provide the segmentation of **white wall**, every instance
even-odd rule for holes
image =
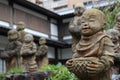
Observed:
[[[8,42],[8,41],[7,37],[0,35],[0,49],[4,50],[4,49],[6,46]]]
[[[61,59],[67,59],[72,58],[73,53],[72,52],[71,48],[66,48],[68,49],[62,49],[61,51],[62,55],[61,53]]]
[[[3,36],[0,35],[0,51],[4,50],[8,42],[8,41],[7,37]],[[4,61],[0,59],[0,73],[1,73],[5,72],[6,68],[5,70],[5,61]]]
[[[50,27],[51,35],[51,39],[58,40],[58,28],[56,24],[51,23]]]
[[[5,65],[5,61],[4,61],[0,59],[0,73],[5,73],[6,70]]]
[[[48,47],[48,58],[53,58],[54,60],[55,56],[54,54],[55,52],[53,47],[52,47]]]

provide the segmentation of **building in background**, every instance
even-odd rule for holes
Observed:
[[[74,12],[73,7],[74,4],[79,3],[83,3],[86,7],[87,8],[96,7],[100,6],[104,6],[110,4],[109,0],[26,0],[29,1],[40,6],[52,11],[61,15],[68,14],[69,13],[73,13]],[[114,1],[116,0],[112,0],[110,1]]]
[[[25,22],[26,26],[26,27],[25,31],[28,33],[33,34],[35,39],[36,44],[38,44],[38,41],[40,37],[45,37],[47,40],[47,44],[49,48],[48,55],[49,60],[51,64],[56,64],[59,62],[63,63],[64,64],[66,60],[71,58],[72,57],[71,44],[71,36],[68,30],[68,27],[69,23],[74,16],[73,9],[72,5],[78,2],[76,1],[80,1],[84,3],[87,9],[88,8],[94,6],[97,6],[97,2],[93,0],[54,0],[15,0],[0,0],[0,51],[3,51],[8,42],[7,37],[7,32],[11,29],[15,29],[18,22],[21,21]],[[0,72],[4,72],[5,70],[5,65],[4,61],[0,60]],[[96,0],[98,1],[108,1],[106,0]],[[105,3],[100,3],[103,5],[101,5],[102,7]],[[46,6],[47,9],[43,8]],[[108,2],[106,3],[107,5]],[[51,3],[48,3],[49,2]],[[94,2],[94,5],[93,4]],[[53,5],[50,5],[51,4]],[[48,10],[49,9],[51,10]]]

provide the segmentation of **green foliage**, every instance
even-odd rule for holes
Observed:
[[[16,67],[11,69],[6,73],[8,74],[12,74],[21,73],[25,72],[22,68]]]
[[[0,76],[0,80],[5,80],[5,75],[1,73]]]
[[[107,30],[114,27],[115,23],[116,18],[115,20],[116,16],[116,15],[120,10],[120,2],[117,0],[113,3],[115,4],[110,5],[107,7],[103,9],[104,14],[105,12],[106,18],[106,22],[107,20],[105,30]]]
[[[77,80],[76,76],[68,71],[68,70],[65,66],[61,65],[47,65],[39,69],[42,70],[49,70],[53,72],[53,76],[48,79],[51,80]]]

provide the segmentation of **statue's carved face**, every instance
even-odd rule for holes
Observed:
[[[77,16],[81,16],[85,10],[84,8],[80,7],[76,7],[75,10],[74,14]]]
[[[17,27],[18,32],[19,31],[24,30],[25,26],[24,22],[18,22]]]
[[[107,31],[108,36],[109,36],[114,44],[116,44],[119,40],[119,31],[118,31],[114,29],[111,29]]]
[[[102,14],[99,10],[93,9],[89,10],[88,10],[83,13],[81,23],[81,32],[83,36],[90,36],[102,30],[104,26],[104,22],[103,19],[104,21],[103,12]]]
[[[29,43],[33,41],[33,36],[30,34],[26,34],[24,37],[24,41],[25,43]]]
[[[45,44],[46,43],[46,39],[44,38],[40,38],[39,41],[40,46],[41,44]]]
[[[118,16],[116,20],[116,25],[119,29],[120,27],[120,16]]]
[[[114,44],[118,42],[119,38],[118,36],[112,36],[110,37],[112,41]]]
[[[12,41],[18,39],[18,34],[16,30],[10,30],[8,33],[8,37],[9,41]]]

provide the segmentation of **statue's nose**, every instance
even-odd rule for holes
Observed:
[[[82,28],[89,28],[89,27],[87,22],[85,22],[84,24],[83,22]]]

